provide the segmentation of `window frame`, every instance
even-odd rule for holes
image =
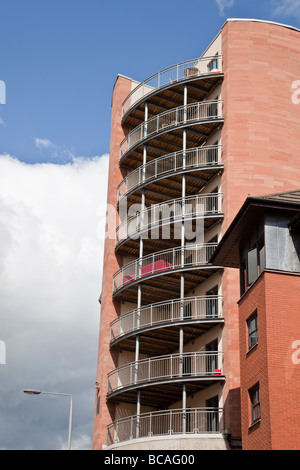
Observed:
[[[258,317],[257,310],[255,310],[248,318],[246,321],[247,325],[247,329],[248,347],[248,351],[250,350],[258,344]],[[253,320],[255,320],[255,327],[254,329],[250,331],[250,325]],[[251,339],[254,337],[256,342],[252,343]]]
[[[258,381],[255,385],[248,390],[249,397],[250,403],[250,416],[251,420],[250,424],[251,426],[255,424],[261,420],[261,411],[260,390],[259,383]]]
[[[265,233],[264,228],[260,231],[258,225],[252,233],[252,240],[249,239],[248,242],[240,252],[240,273],[241,295],[243,295],[251,286],[262,273],[266,267]],[[252,258],[249,257],[253,254]]]

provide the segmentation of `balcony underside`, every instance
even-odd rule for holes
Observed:
[[[146,406],[150,406],[156,408],[165,408],[182,399],[182,387],[185,383],[187,396],[194,394],[216,383],[221,383],[225,381],[225,376],[197,377],[185,376],[178,379],[174,378],[167,380],[163,380],[145,384],[139,384],[130,386],[113,392],[107,395],[107,400],[112,401],[123,402],[132,404],[136,404],[138,391],[140,391],[140,395],[141,405]]]
[[[187,295],[190,291],[209,278],[213,274],[221,270],[222,267],[206,265],[198,268],[193,267],[176,269],[171,272],[166,271],[148,276],[131,282],[115,291],[113,298],[120,301],[127,301],[137,303],[137,292],[138,284],[142,282],[142,305],[145,305],[161,301],[166,301],[175,298],[180,297],[180,282],[181,272],[184,273],[185,285],[185,295]]]
[[[210,135],[222,125],[224,121],[223,118],[214,118],[199,122],[198,121],[186,123],[173,128],[169,128],[163,129],[131,147],[120,159],[120,166],[132,170],[143,164],[143,151],[145,144],[147,147],[147,158],[158,158],[164,155],[182,150],[183,143],[183,130],[186,130],[186,144],[187,148],[193,148],[198,147],[206,142]]]
[[[128,112],[123,116],[122,124],[130,129],[131,129],[139,125],[144,120],[145,106],[145,102],[147,102],[149,118],[153,116],[173,108],[183,105],[184,95],[184,86],[187,85],[188,104],[194,103],[204,100],[223,79],[223,73],[219,73],[217,74],[209,74],[198,77],[194,77],[178,82],[175,81],[171,82],[163,88],[157,89],[147,95],[130,108]]]
[[[224,320],[220,318],[211,318],[213,319],[190,320],[186,319],[175,324],[163,326],[159,325],[132,332],[120,337],[113,341],[111,343],[110,347],[112,348],[134,352],[136,347],[136,336],[139,335],[139,351],[150,356],[166,355],[172,353],[178,349],[180,328],[184,328],[184,344],[188,343],[217,325],[224,325]]]
[[[137,233],[134,238],[127,238],[118,244],[115,249],[116,253],[124,255],[133,255],[139,257],[140,235],[143,235],[143,255],[145,256],[152,253],[171,248],[175,248],[181,246],[181,229],[182,221],[179,220],[171,224],[167,223],[159,225],[154,225],[150,227],[144,232]],[[217,223],[223,221],[223,214],[210,215],[212,216],[202,217],[204,216],[195,217],[190,222],[188,218],[185,219],[186,240],[190,243],[192,243],[195,237],[201,235],[202,229],[203,227],[205,231],[212,227]]]
[[[206,184],[218,174],[222,172],[224,167],[223,165],[217,165],[213,166],[208,166],[200,169],[191,168],[177,171],[172,174],[164,175],[140,185],[128,193],[126,203],[129,208],[132,204],[140,204],[142,191],[144,188],[145,198],[145,204],[148,206],[173,199],[178,198],[182,196],[182,176],[185,175],[186,185],[186,196],[190,196],[199,193]]]

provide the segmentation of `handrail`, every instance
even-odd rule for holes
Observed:
[[[174,436],[183,434],[193,436],[193,435],[222,433],[224,429],[223,416],[223,408],[205,407],[201,408],[171,409],[149,412],[122,418],[108,425],[107,430],[107,438],[106,442],[108,446],[128,440],[143,438],[150,438],[160,436]]]
[[[115,242],[116,246],[124,240],[128,238],[135,238],[140,233],[162,223],[170,224],[182,219],[182,217],[188,218],[195,217],[210,217],[222,214],[222,193],[210,193],[208,194],[199,194],[183,198],[179,198],[152,205],[144,209],[125,219],[117,228],[115,234]],[[132,207],[136,210],[136,206]]]
[[[213,120],[222,118],[222,100],[212,100],[208,101],[204,101],[181,106],[161,113],[144,122],[129,132],[120,145],[120,159],[133,147],[148,138],[164,130],[168,130],[184,124],[193,123],[204,121],[213,121]]]
[[[175,152],[155,159],[139,167],[127,175],[118,186],[118,202],[121,203],[121,200],[130,192],[141,185],[160,177],[160,176],[184,170],[189,170],[193,168],[212,167],[221,164],[221,145],[214,145],[210,146],[204,146],[188,149],[184,151]]]
[[[182,300],[179,298],[147,305],[127,312],[121,315],[110,324],[110,342],[138,330],[160,325],[166,325],[180,321],[184,322],[202,320],[210,321],[222,318],[222,296],[214,295],[207,296],[198,296],[185,298]]]
[[[125,388],[129,386],[149,383],[164,380],[177,379],[195,377],[218,377],[223,375],[222,368],[222,363],[223,353],[220,351],[197,351],[199,352],[179,353],[156,357],[151,357],[127,364],[115,369],[108,374],[107,379],[107,392],[108,394]]]
[[[217,243],[209,243],[204,244],[185,246],[184,248],[178,247],[154,253],[133,261],[125,265],[116,272],[113,277],[113,294],[122,287],[142,278],[149,275],[167,272],[169,272],[175,269],[196,266],[207,265],[208,262],[217,246]]]
[[[129,112],[130,108],[135,105],[146,96],[156,90],[189,78],[222,72],[222,58],[221,54],[216,56],[211,56],[188,60],[168,67],[154,74],[136,86],[125,99],[122,104],[122,118]]]

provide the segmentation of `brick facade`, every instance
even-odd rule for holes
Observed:
[[[297,350],[294,342],[300,339],[300,324],[299,320],[300,304],[299,292],[300,284],[300,275],[265,271],[244,295],[239,302],[240,353],[241,369],[242,439],[244,450],[299,450],[300,438],[300,411],[299,407],[300,385],[300,362],[297,358]],[[249,389],[259,382],[260,393],[261,420],[251,426]],[[248,347],[248,338],[247,319],[257,310],[258,328],[258,343],[250,351]]]

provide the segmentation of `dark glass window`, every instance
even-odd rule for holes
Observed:
[[[251,407],[251,424],[253,424],[258,421],[261,417],[260,408],[260,397],[259,384],[257,383],[256,385],[249,390],[249,395]]]
[[[213,317],[218,316],[218,286],[216,286],[206,293],[206,316],[209,317]]]
[[[255,345],[258,341],[258,329],[257,316],[257,312],[256,310],[247,321],[248,331],[248,347],[249,349]]]
[[[258,276],[262,273],[266,266],[265,259],[265,247],[264,238],[263,227],[258,227],[252,234],[251,238],[245,246],[241,254],[241,294],[243,294],[252,283],[256,280]]]
[[[208,66],[208,70],[209,72],[214,69],[218,69],[218,58],[215,58],[209,62]]]

